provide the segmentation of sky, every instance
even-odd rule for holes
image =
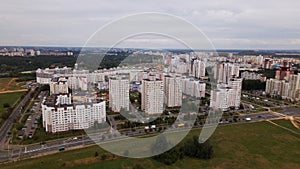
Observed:
[[[184,19],[198,27],[209,39],[217,49],[300,49],[300,1],[294,0],[254,0],[250,1],[240,0],[224,0],[220,1],[204,0],[83,0],[1,0],[0,21],[0,45],[3,46],[36,46],[83,46],[86,42],[98,29],[119,18],[129,15],[145,12],[160,12],[177,16]],[[168,47],[168,40],[165,39],[153,38],[155,43]],[[129,42],[138,44],[146,40],[141,37]]]

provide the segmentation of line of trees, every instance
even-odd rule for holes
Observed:
[[[252,90],[265,90],[266,84],[266,82],[262,82],[259,80],[243,80],[242,85],[242,89],[245,90],[251,91]]]
[[[207,141],[203,143],[199,143],[198,138],[199,137],[195,136],[194,137],[186,141],[185,143],[178,146],[170,150],[163,153],[164,154],[157,155],[153,157],[154,159],[167,165],[170,165],[174,163],[180,159],[187,157],[202,159],[211,159],[213,156],[213,147],[207,139]],[[157,151],[166,150],[170,145],[164,137],[163,135],[159,135],[156,142],[152,147],[152,153],[154,153]]]
[[[1,63],[0,64],[0,76],[3,77],[15,77],[24,76],[20,72],[26,71],[30,71],[35,70],[39,68],[46,68],[50,66],[61,66],[59,67],[66,66],[72,66],[74,65],[76,61],[76,57],[64,56],[55,57],[53,56],[42,56],[26,57],[22,57],[0,56]],[[31,77],[26,77],[29,78]]]

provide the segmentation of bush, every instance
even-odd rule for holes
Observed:
[[[8,103],[4,103],[3,106],[3,108],[9,108],[10,106],[10,104]]]
[[[154,159],[167,165],[170,165],[174,163],[178,160],[184,158],[184,156],[190,157],[192,158],[207,159],[211,159],[213,156],[213,148],[210,144],[209,141],[207,141],[203,143],[199,143],[198,141],[198,137],[195,136],[191,139],[187,140],[187,142],[181,146],[177,147],[174,148],[164,153],[153,157]]]
[[[101,160],[106,160],[107,156],[108,155],[104,154],[101,156]]]
[[[131,169],[144,169],[144,167],[143,167],[139,164],[138,164],[132,167],[134,168]]]

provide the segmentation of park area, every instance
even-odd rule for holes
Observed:
[[[261,122],[241,123],[219,126],[209,141],[213,147],[214,154],[212,159],[206,160],[186,157],[171,165],[165,165],[151,158],[143,159],[132,159],[116,156],[107,152],[96,146],[92,146],[80,149],[72,150],[66,150],[62,152],[42,157],[34,158],[7,164],[1,165],[1,169],[15,169],[19,168],[26,169],[69,168],[82,169],[87,168],[91,169],[98,168],[113,169],[117,168],[132,169],[139,169],[143,168],[148,169],[173,169],[186,168],[190,169],[207,168],[229,168],[241,168],[245,169],[256,168],[266,168],[281,169],[283,168],[296,169],[300,168],[300,130],[291,125],[289,120],[278,120],[270,122],[267,121]],[[199,136],[200,129],[193,129],[186,139],[188,139],[194,136]],[[278,124],[278,126],[272,123]],[[289,129],[296,132],[292,132]]]

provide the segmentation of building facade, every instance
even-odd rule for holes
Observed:
[[[159,114],[163,112],[164,108],[164,85],[162,80],[158,79],[151,79],[153,80],[148,79],[144,79],[143,81],[142,79],[142,83],[141,102],[142,100],[141,106],[142,110],[144,110],[146,114]]]
[[[127,78],[119,77],[113,77],[109,79],[109,107],[115,112],[120,112],[120,111],[122,108],[127,111],[129,110],[129,81]]]
[[[70,96],[55,96],[56,99],[47,98],[42,105],[42,111],[43,127],[47,130],[45,131],[53,133],[74,130],[87,129],[93,127],[97,123],[102,123],[106,121],[106,105],[104,101],[97,103],[72,104],[71,101]]]
[[[169,107],[180,107],[182,104],[182,77],[174,75],[173,76],[167,75],[164,78],[164,86],[165,102],[168,108]]]

